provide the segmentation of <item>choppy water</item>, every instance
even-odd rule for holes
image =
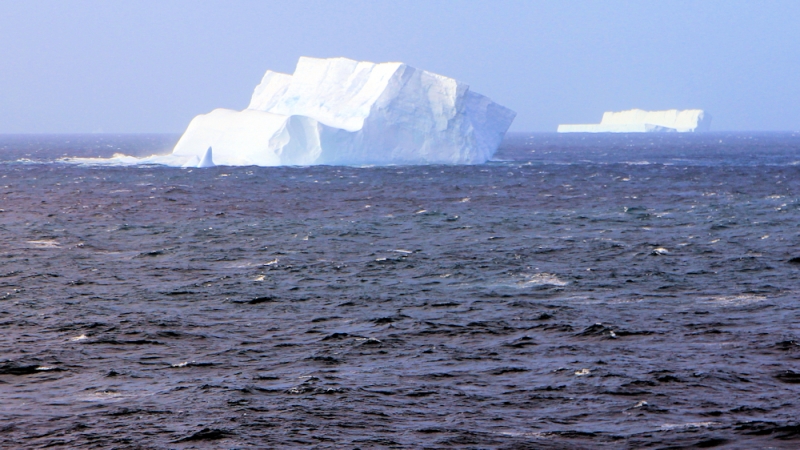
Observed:
[[[755,134],[571,136],[548,134],[510,136],[495,162],[477,166],[255,168],[88,167],[49,162],[65,156],[145,155],[170,148],[174,136],[8,136],[0,138],[0,436],[2,448],[663,448],[667,447],[796,448],[800,443],[800,261],[800,210],[800,134]]]

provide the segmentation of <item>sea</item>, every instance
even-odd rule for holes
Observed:
[[[689,134],[509,134],[493,160],[479,165],[170,168],[151,165],[117,166],[87,164],[85,158],[169,153],[178,135],[0,135],[0,448],[130,449],[395,448],[399,449],[800,448],[800,133],[713,133]]]

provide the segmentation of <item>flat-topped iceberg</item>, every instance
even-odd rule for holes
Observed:
[[[638,109],[633,109],[619,112],[605,112],[599,124],[569,124],[559,125],[557,131],[561,133],[572,132],[587,132],[591,133],[604,132],[685,132],[708,131],[710,127],[711,116],[698,109],[683,110],[646,111]]]
[[[493,156],[515,116],[514,112],[471,90],[468,86],[453,79],[415,68],[402,63],[383,63],[359,62],[344,58],[324,59],[301,57],[293,75],[268,71],[255,89],[248,107],[242,111],[217,109],[193,119],[170,155],[148,158],[148,162],[185,166],[236,165],[254,165],[265,166],[330,164],[353,165],[420,164],[481,164]]]

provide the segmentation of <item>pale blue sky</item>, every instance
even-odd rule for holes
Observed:
[[[610,1],[532,1],[405,0],[167,1],[46,1],[0,1],[0,133],[121,132],[182,132],[193,116],[217,107],[244,108],[265,70],[292,71],[298,56],[345,57],[378,62],[399,61],[458,79],[518,113],[512,131],[554,131],[558,123],[598,123],[603,111],[627,109],[703,108],[714,116],[713,130],[800,130],[800,1]]]

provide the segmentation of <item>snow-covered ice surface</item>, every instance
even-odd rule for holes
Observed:
[[[171,166],[200,167],[203,162],[207,165],[247,166],[318,165],[473,164],[486,162],[494,155],[515,116],[514,112],[471,90],[467,85],[450,78],[415,68],[402,63],[383,63],[359,62],[344,58],[325,59],[301,57],[293,75],[268,71],[255,89],[249,106],[244,110],[216,109],[193,119],[171,154],[137,159],[121,156],[104,160],[76,160],[82,163],[118,164],[161,164]],[[208,147],[213,149],[213,159],[206,159]]]
[[[605,112],[600,124],[567,124],[559,125],[557,131],[561,133],[578,132],[682,132],[709,131],[711,116],[700,109],[682,110],[646,111],[638,109],[633,109],[619,112]]]

